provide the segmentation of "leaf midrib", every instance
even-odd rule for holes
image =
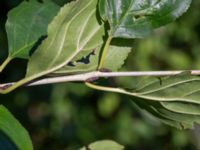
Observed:
[[[81,14],[81,12],[82,12],[89,7],[92,2],[92,0],[89,2],[91,3],[89,3],[75,15],[73,16],[68,24],[67,26],[66,24],[65,30],[65,34],[62,36],[65,36],[61,39],[63,39],[60,45],[60,49],[59,47],[58,52],[57,54],[53,60],[49,65],[47,68],[51,68],[52,65],[53,67],[53,65],[56,61],[58,57],[59,59],[59,57],[63,50],[64,45],[67,35],[66,34],[68,31],[69,27],[75,18]]]
[[[163,102],[171,102],[175,101],[182,102],[187,102],[191,103],[191,102],[195,104],[200,104],[200,101],[194,100],[195,99],[191,99],[184,97],[173,97],[169,98],[158,96],[154,96],[144,95],[140,93],[138,93],[130,92],[120,88],[114,88],[116,93],[119,93],[127,95],[133,96],[144,99],[149,100]]]

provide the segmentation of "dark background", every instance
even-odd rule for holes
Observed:
[[[82,84],[67,83],[65,84],[59,84],[42,86],[25,88],[21,88],[7,95],[0,95],[0,103],[7,107],[29,132],[33,141],[34,146],[36,150],[75,150],[94,141],[104,139],[112,139],[126,146],[126,150],[144,150],[148,149],[161,150],[159,149],[168,150],[178,149],[187,150],[200,149],[200,133],[198,125],[194,130],[189,130],[181,131],[170,127],[163,124],[148,114],[138,109],[133,103],[134,99],[124,95],[101,92],[92,90],[86,87]],[[189,11],[176,22],[158,30],[150,37],[142,40],[135,40],[135,46],[134,50],[129,57],[123,69],[124,70],[151,70],[200,69],[200,10],[200,1],[194,0]],[[0,63],[6,58],[8,49],[5,29],[6,15],[8,11],[20,3],[22,0],[0,0]],[[24,76],[27,60],[14,59],[8,66],[0,76],[1,83],[18,80]],[[61,5],[67,2],[63,0],[54,1]],[[3,144],[10,145],[3,140]]]

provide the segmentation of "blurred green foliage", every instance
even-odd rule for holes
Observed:
[[[7,95],[0,95],[0,103],[6,106],[13,114],[25,127],[29,132],[32,138],[36,150],[75,150],[92,142],[103,139],[111,139],[116,141],[125,146],[127,150],[140,150],[151,149],[158,150],[162,149],[164,150],[183,149],[187,150],[200,149],[200,127],[196,126],[195,130],[180,131],[162,124],[157,120],[145,112],[139,110],[128,96],[117,94],[107,93],[92,90],[79,83],[68,83],[64,84],[50,85],[36,87],[24,88],[19,89]],[[200,69],[200,22],[199,18],[200,14],[200,1],[194,0],[189,11],[177,21],[165,27],[159,29],[150,37],[145,39],[135,40],[135,47],[122,70],[159,70],[192,69]],[[0,29],[0,61],[2,62],[7,55],[7,41],[4,27],[6,19],[6,15],[9,10],[21,2],[21,0],[1,0]],[[13,81],[17,80],[24,75],[26,65],[26,61],[17,59],[10,64],[0,76],[1,82]],[[54,0],[62,6],[67,0]],[[133,82],[135,78],[127,78],[125,82]],[[1,134],[0,141],[4,141]]]

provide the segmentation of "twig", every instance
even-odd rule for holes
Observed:
[[[47,78],[38,80],[33,82],[26,85],[24,86],[32,86],[41,85],[58,83],[71,82],[85,82],[89,80],[96,79],[102,77],[108,77],[106,78],[113,77],[140,77],[144,76],[153,77],[170,76],[172,76],[180,74],[186,71],[150,71],[132,72],[104,72],[94,71],[96,72],[85,73],[76,75],[72,75],[57,77]],[[187,71],[189,73],[190,72],[190,75],[200,75],[200,70],[192,70],[192,71]],[[4,84],[0,84],[0,88],[12,85],[13,83],[6,83]]]

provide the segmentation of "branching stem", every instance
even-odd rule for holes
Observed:
[[[56,77],[41,79],[25,85],[26,86],[32,86],[41,85],[58,83],[71,82],[84,82],[88,80],[89,79],[105,77],[107,78],[112,77],[138,77],[145,76],[152,77],[171,76],[177,75],[187,71],[151,71],[135,72],[104,72],[94,71],[96,72],[92,72],[75,75],[70,75],[66,76]],[[4,84],[0,84],[0,88],[2,91],[11,85],[15,84],[13,83],[6,83]],[[200,75],[200,70],[194,70],[190,71],[191,76],[192,75]],[[188,72],[189,75],[189,71],[186,72]]]

